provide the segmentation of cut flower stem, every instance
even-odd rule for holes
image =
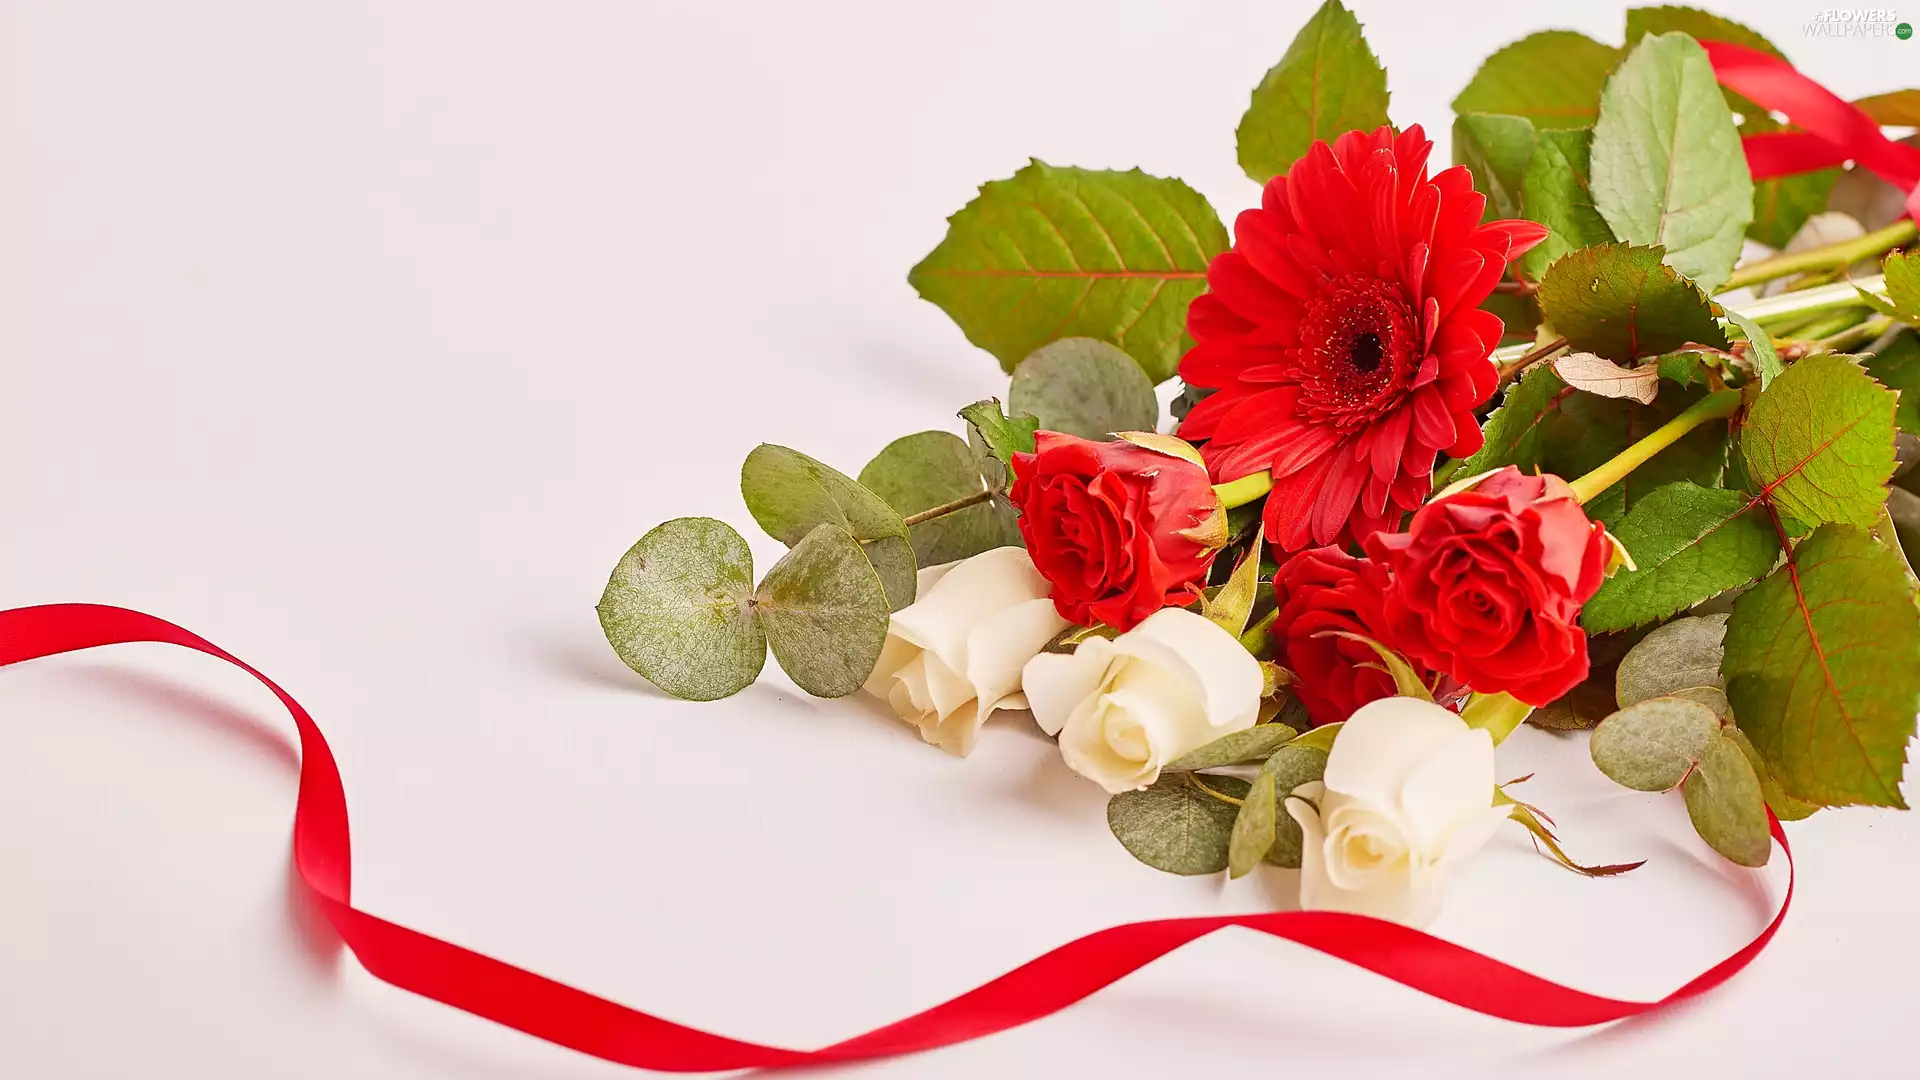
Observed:
[[[1728,389],[1709,394],[1674,418],[1594,470],[1571,482],[1575,495],[1583,504],[1624,478],[1635,469],[1694,429],[1706,423],[1731,416],[1739,406],[1741,399],[1740,391]]]
[[[1856,262],[1875,257],[1913,241],[1917,236],[1915,222],[1908,217],[1857,238],[1790,254],[1781,254],[1751,263],[1734,271],[1723,286],[1723,291],[1738,289],[1801,273],[1842,269]]]

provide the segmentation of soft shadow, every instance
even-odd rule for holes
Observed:
[[[675,700],[623,664],[604,641],[592,641],[571,636],[539,635],[525,639],[515,653],[530,658],[533,665],[571,681],[655,697],[664,700]]]
[[[217,698],[148,673],[102,665],[81,664],[68,670],[84,682],[89,692],[143,706],[162,705],[170,715],[213,728],[297,779],[301,759],[292,739],[260,719]],[[283,905],[289,921],[292,943],[309,967],[330,982],[337,982],[342,943],[310,895],[293,862],[290,839],[283,880]]]

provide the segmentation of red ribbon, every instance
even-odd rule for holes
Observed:
[[[1850,159],[1908,194],[1907,213],[1920,219],[1920,149],[1886,138],[1877,122],[1859,108],[1837,96],[1778,57],[1729,42],[1703,41],[1719,83],[1770,110],[1784,114],[1801,131],[1757,133],[1742,140],[1753,178],[1759,180],[1836,166]]]
[[[1237,926],[1294,941],[1464,1008],[1516,1022],[1553,1027],[1588,1026],[1639,1015],[1709,991],[1748,965],[1766,946],[1786,917],[1793,890],[1791,852],[1777,819],[1770,828],[1789,861],[1789,885],[1780,912],[1754,941],[1678,989],[1651,1003],[1610,999],[1556,984],[1470,950],[1404,926],[1360,916],[1316,911],[1166,919],[1120,925],[1074,940],[972,991],[903,1020],[821,1049],[801,1051],[748,1042],[687,1027],[598,997],[364,912],[352,906],[349,823],[342,783],[328,744],[305,708],[266,676],[217,646],[165,620],[122,608],[71,604],[0,611],[0,665],[105,645],[135,642],[164,642],[215,656],[250,673],[276,695],[295,720],[303,753],[294,823],[293,859],[300,877],[333,927],[368,971],[388,983],[551,1042],[612,1062],[659,1071],[696,1072],[818,1064],[904,1054],[959,1043],[1026,1024],[1073,1004],[1173,950],[1224,927]]]

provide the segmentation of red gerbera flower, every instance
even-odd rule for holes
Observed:
[[[1285,550],[1357,539],[1391,525],[1426,499],[1437,454],[1470,455],[1483,443],[1473,412],[1492,396],[1498,377],[1489,357],[1504,329],[1500,318],[1479,308],[1512,260],[1545,237],[1545,227],[1526,221],[1481,222],[1485,202],[1463,166],[1426,177],[1431,143],[1416,125],[1396,137],[1390,128],[1344,134],[1331,146],[1319,141],[1290,172],[1267,183],[1261,206],[1238,215],[1234,247],[1208,266],[1209,291],[1190,305],[1187,327],[1197,344],[1183,359],[1178,373],[1192,386],[1219,388],[1189,413],[1178,432],[1189,441],[1208,440],[1202,452],[1216,483],[1270,469],[1275,482],[1265,508],[1266,537]]]

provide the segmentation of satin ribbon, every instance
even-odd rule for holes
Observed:
[[[1863,110],[1840,98],[1778,57],[1727,42],[1702,41],[1719,83],[1765,108],[1785,115],[1800,131],[1758,133],[1742,139],[1752,175],[1755,181],[1836,166],[1850,159],[1908,194],[1906,204],[1909,215],[1920,219],[1920,149],[1889,139]]]
[[[1166,919],[1118,925],[1074,940],[956,998],[883,1027],[811,1052],[764,1045],[707,1032],[632,1009],[362,911],[352,905],[349,821],[342,781],[324,736],[305,709],[267,676],[207,640],[164,620],[120,607],[68,604],[0,611],[0,665],[117,643],[161,642],[209,654],[245,670],[272,691],[292,716],[303,748],[292,847],[297,873],[328,920],[368,972],[391,984],[543,1039],[611,1062],[665,1072],[696,1072],[818,1064],[907,1054],[971,1040],[1035,1021],[1079,1001],[1154,960],[1213,931],[1234,925],[1296,942],[1464,1008],[1521,1023],[1558,1027],[1589,1026],[1644,1014],[1706,992],[1746,967],[1771,941],[1787,914],[1793,888],[1791,853],[1778,820],[1770,820],[1771,831],[1789,860],[1789,882],[1780,911],[1754,941],[1673,992],[1653,1002],[1615,1000],[1566,987],[1417,930],[1361,916],[1313,911]]]

